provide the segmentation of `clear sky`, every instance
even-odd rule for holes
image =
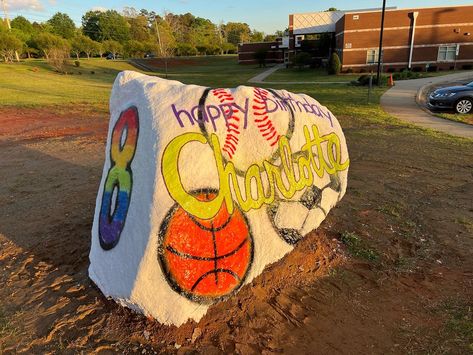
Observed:
[[[362,0],[344,1],[338,0],[326,1],[300,0],[296,1],[282,0],[134,0],[64,0],[6,0],[11,19],[18,14],[35,21],[45,21],[58,11],[68,13],[79,26],[81,22],[81,16],[90,9],[114,9],[120,11],[124,7],[133,7],[139,10],[143,8],[160,13],[167,11],[179,14],[189,12],[197,16],[208,18],[215,23],[224,22],[247,22],[251,28],[270,34],[278,30],[283,30],[288,27],[288,15],[292,13],[322,11],[330,7],[335,7],[342,10],[382,7],[382,1]],[[472,0],[401,0],[393,1],[387,0],[387,6],[395,6],[401,8],[462,5],[472,4]]]

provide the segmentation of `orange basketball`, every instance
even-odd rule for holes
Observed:
[[[168,281],[174,290],[194,301],[207,302],[213,302],[230,294],[241,286],[251,265],[253,256],[253,242],[248,224],[242,212],[236,206],[232,215],[228,213],[225,202],[213,219],[204,220],[191,216],[179,206],[175,205],[170,211],[161,225],[159,255],[160,263]],[[210,200],[216,197],[215,190],[202,190],[193,194],[200,200]]]

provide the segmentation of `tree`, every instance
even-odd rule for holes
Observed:
[[[176,45],[176,42],[168,22],[164,19],[159,22],[155,20],[155,29],[158,41],[159,51],[159,56],[164,57],[165,67],[165,76],[167,79],[168,73],[168,58],[172,56],[174,53]]]
[[[123,52],[123,47],[119,42],[112,40],[107,40],[102,43],[103,50],[110,53],[114,59],[118,56],[118,54]]]
[[[51,26],[51,31],[52,33],[67,39],[69,39],[73,37],[75,33],[76,29],[75,25],[72,19],[65,13],[58,12],[52,16],[53,17],[46,22]]]
[[[114,40],[123,43],[130,39],[130,26],[124,17],[114,10],[109,10],[104,12],[100,11],[88,11],[82,18],[82,30],[85,35],[96,41]]]
[[[250,27],[245,23],[228,22],[224,27],[227,39],[228,42],[237,45],[240,43],[249,41],[251,32]]]
[[[33,26],[30,21],[28,21],[25,17],[21,16],[16,16],[11,22],[11,28],[14,29],[18,30],[27,35],[31,37],[35,31],[34,27]]]
[[[197,54],[197,50],[195,47],[188,43],[178,43],[176,49],[176,54],[179,56],[193,56]]]
[[[56,35],[46,32],[42,32],[44,33],[40,33],[33,38],[33,40],[35,47],[42,51],[42,52],[48,61],[50,56],[53,51],[57,54],[57,49],[64,51],[69,51],[70,47],[66,40]]]
[[[130,29],[130,37],[131,39],[143,42],[150,40],[149,25],[148,19],[145,15],[141,14],[135,9],[131,7],[125,7],[123,10],[123,15],[126,19],[129,25]]]
[[[79,35],[75,37],[71,40],[72,51],[76,56],[78,60],[81,52],[85,53],[88,59],[95,53],[100,53],[102,44],[98,42],[94,41],[88,37],[83,35]]]
[[[84,52],[84,44],[85,38],[89,39],[90,40],[91,39],[83,35],[79,35],[71,39],[71,50],[72,52],[76,57],[78,61],[81,53]]]
[[[130,40],[126,42],[125,43],[123,47],[124,49],[124,53],[127,57],[134,58],[139,57],[143,57],[144,55],[145,50],[144,46],[141,42],[134,40]]]
[[[236,53],[237,49],[237,48],[234,44],[226,42],[225,41],[222,45],[222,49],[225,54]]]
[[[0,31],[0,56],[2,56],[5,62],[12,62],[15,57],[15,52],[21,51],[24,45],[22,41],[13,34],[5,31]]]
[[[250,37],[250,41],[253,42],[263,42],[264,40],[264,33],[259,31],[253,30],[251,33]]]
[[[330,60],[328,69],[328,73],[332,75],[337,75],[340,73],[341,67],[341,63],[338,54],[334,52],[331,57]]]

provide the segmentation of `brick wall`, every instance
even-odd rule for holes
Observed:
[[[473,63],[473,6],[459,6],[454,7],[394,10],[386,11],[383,45],[383,54],[384,69],[393,68],[404,68],[408,66],[412,24],[412,12],[418,10],[419,14],[417,18],[412,61],[412,66],[424,66],[428,63],[444,69],[449,69],[453,66],[453,62],[438,62],[439,46],[447,44],[460,44],[459,55],[456,60],[456,66],[460,67],[465,64]],[[381,12],[347,13],[337,24],[337,34],[336,41],[338,49],[343,51],[342,56],[343,70],[368,70],[371,66],[366,64],[367,54],[368,49],[377,49],[379,45],[379,39],[381,16]]]
[[[258,62],[255,58],[255,53],[261,50],[266,50],[267,54],[266,63],[280,63],[284,62],[283,51],[279,47],[277,42],[262,42],[260,43],[247,43],[239,44],[238,49],[238,59],[240,64],[258,64]]]

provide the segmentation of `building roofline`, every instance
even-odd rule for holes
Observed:
[[[473,5],[443,5],[441,6],[418,7],[400,8],[391,9],[393,8],[386,8],[386,11],[396,11],[417,10],[431,9],[442,8],[447,8],[468,7],[472,7]],[[360,11],[354,10],[350,10],[345,12],[345,14],[350,14],[357,13]],[[363,12],[378,12],[382,10],[383,9],[379,9],[378,10],[366,11]]]
[[[469,7],[473,6],[473,5],[442,5],[440,6],[419,7],[399,8],[395,6],[386,8],[386,11],[392,11],[413,10],[431,9],[440,8],[450,8],[465,7]],[[340,12],[345,14],[362,13],[378,12],[382,11],[382,8],[369,8],[367,9],[362,9],[344,10],[330,11],[333,12]],[[314,11],[310,12],[292,13],[288,15],[299,15],[315,13],[322,12],[327,12],[325,11]]]

